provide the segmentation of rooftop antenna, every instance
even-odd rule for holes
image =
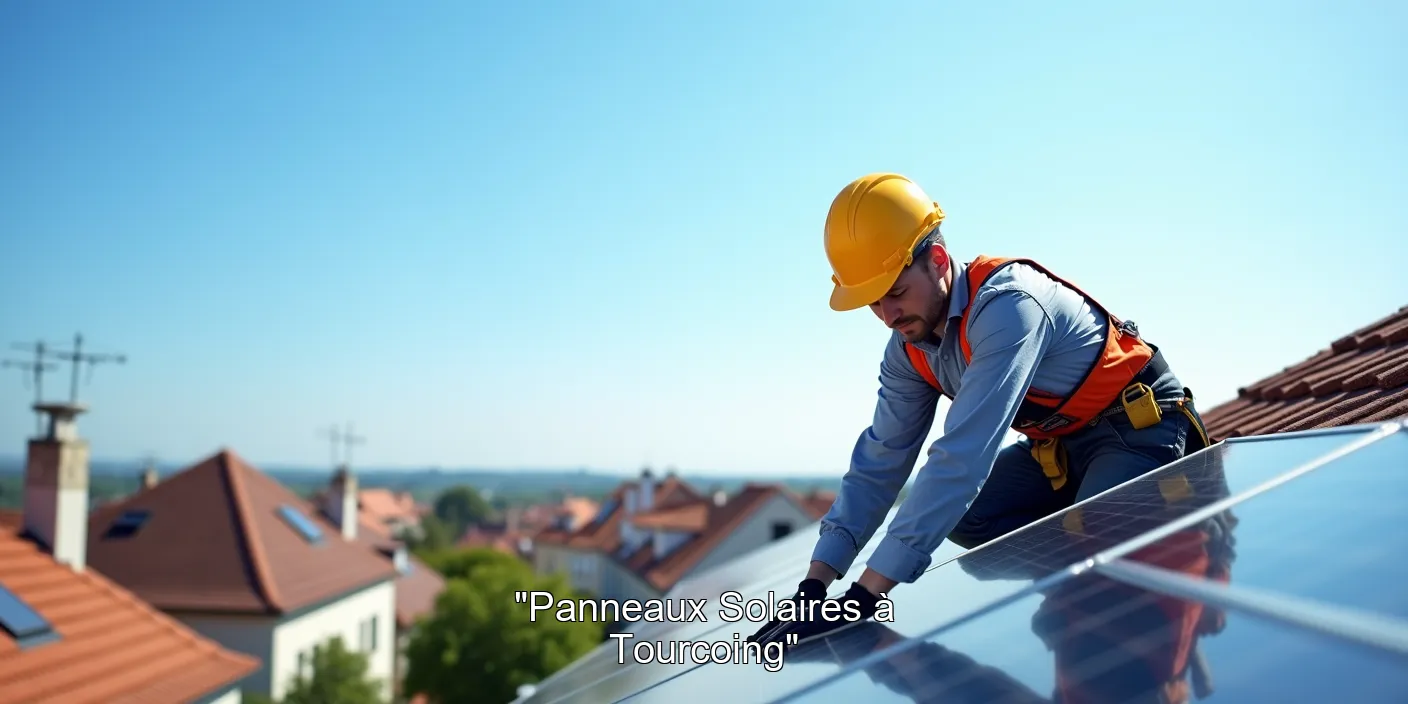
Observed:
[[[125,355],[117,354],[82,353],[83,337],[80,333],[75,335],[73,349],[69,351],[53,351],[49,353],[51,357],[72,363],[71,391],[70,404],[78,404],[79,370],[83,364],[87,363],[89,372],[88,377],[90,383],[93,368],[97,363],[110,362],[123,364],[127,361]]]
[[[58,367],[57,363],[43,361],[48,349],[43,341],[32,343],[12,343],[12,349],[32,352],[34,356],[33,361],[19,360],[0,360],[0,368],[16,367],[25,372],[32,373],[32,383],[29,374],[24,377],[26,388],[32,385],[34,392],[34,401],[35,407],[43,403],[43,374],[48,371],[55,371]],[[44,435],[43,413],[36,409],[35,413],[36,429],[36,437]]]
[[[349,420],[345,425],[341,436],[344,452],[344,456],[343,460],[345,465],[350,467],[352,459],[352,446],[360,444],[364,444],[367,439],[363,436],[359,436],[354,433],[352,424]]]
[[[366,437],[356,435],[353,430],[353,425],[349,420],[341,430],[335,425],[319,433],[330,440],[331,459],[334,468],[341,466],[350,466],[352,454],[351,449],[354,445],[365,444]],[[341,458],[338,454],[341,449]]]

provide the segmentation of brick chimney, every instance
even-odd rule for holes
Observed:
[[[56,561],[68,565],[78,572],[85,568],[89,505],[89,447],[87,441],[78,436],[76,417],[87,410],[80,405],[64,403],[40,403],[33,406],[35,410],[47,417],[47,427],[43,435],[29,440],[24,481],[23,527],[26,533],[53,556]]]
[[[338,525],[344,538],[348,540],[355,540],[357,533],[358,511],[358,490],[356,477],[345,463],[334,472],[326,498],[325,511],[334,524]]]

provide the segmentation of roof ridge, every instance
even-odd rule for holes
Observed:
[[[268,562],[265,558],[249,507],[243,479],[236,470],[233,460],[237,458],[227,449],[221,451],[217,457],[217,468],[222,474],[229,488],[229,495],[236,514],[236,521],[239,528],[239,540],[243,543],[254,577],[255,586],[266,606],[275,611],[282,611],[282,603],[271,574]]]

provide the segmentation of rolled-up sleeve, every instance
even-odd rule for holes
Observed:
[[[1016,290],[990,292],[976,300],[969,318],[969,340],[973,354],[945,420],[943,433],[933,446],[910,491],[867,566],[897,582],[914,582],[930,564],[931,555],[950,533],[976,497],[993,466],[1003,440],[1032,381],[1038,363],[1051,342],[1052,321],[1040,304],[1026,293]]]
[[[821,522],[819,538],[811,559],[825,563],[841,575],[846,574],[860,550],[874,535],[911,473],[933,423],[940,393],[915,371],[905,352],[904,343],[897,335],[892,335],[883,355],[880,371],[880,386],[872,425],[861,434],[854,447],[849,466],[832,507]]]

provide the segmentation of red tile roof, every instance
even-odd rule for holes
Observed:
[[[50,556],[9,530],[0,530],[0,584],[50,622],[60,639],[22,650],[10,635],[0,630],[0,704],[27,703],[174,704],[191,701],[223,689],[259,669],[259,660],[225,650],[153,608],[90,568],[78,573],[53,561]]]
[[[153,487],[93,512],[89,520],[88,563],[158,608],[169,611],[208,611],[254,613],[284,613],[342,595],[357,588],[397,577],[391,562],[343,538],[338,530],[320,516],[312,505],[226,449]],[[311,544],[280,516],[281,506],[291,506],[322,529],[323,538],[320,544]],[[135,534],[125,537],[104,538],[109,526],[127,510],[149,510],[150,516]]]
[[[589,523],[571,535],[565,544],[569,547],[582,550],[599,550],[605,553],[614,553],[619,549],[621,542],[620,525],[625,513],[625,493],[636,491],[637,482],[625,482],[612,493],[611,498],[616,501],[614,508],[606,519],[598,523]],[[703,498],[698,492],[677,476],[669,475],[655,485],[653,504],[664,505]]]
[[[721,543],[771,500],[780,496],[790,501],[805,513],[812,515],[804,499],[779,484],[762,484],[750,483],[721,506],[701,499],[690,505],[702,507],[706,514],[703,527],[689,540],[657,561],[649,543],[623,561],[625,566],[662,592],[666,592],[708,556]]]
[[[22,509],[0,509],[0,530],[9,530],[18,533],[23,530],[23,514]]]
[[[1238,398],[1203,412],[1204,420],[1213,439],[1313,429],[1380,421],[1408,416],[1408,305],[1393,314],[1341,338],[1314,356],[1238,391]]]
[[[707,528],[712,504],[710,500],[701,498],[645,512],[635,514],[631,520],[632,524],[643,529],[694,532],[702,531]]]

